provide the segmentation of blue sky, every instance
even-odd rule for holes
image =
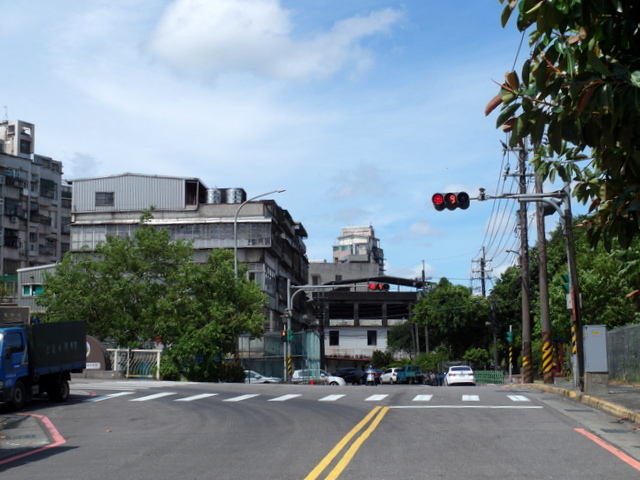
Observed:
[[[481,186],[494,193],[506,164],[515,170],[515,158],[502,155],[503,132],[495,129],[496,113],[485,118],[484,107],[497,92],[496,84],[515,63],[521,36],[513,26],[500,27],[501,4],[496,0],[405,1],[379,0],[153,0],[29,0],[4,3],[0,24],[1,60],[4,72],[0,88],[4,117],[36,124],[36,152],[62,161],[66,179],[134,172],[199,178],[209,187],[242,187],[249,197],[280,188],[287,191],[272,197],[306,228],[309,260],[331,260],[332,248],[344,225],[373,225],[386,257],[388,275],[419,277],[424,264],[426,276],[437,281],[442,276],[469,287],[474,264],[485,242],[493,277],[516,259],[506,251],[518,244],[513,228],[512,200],[496,211],[496,202],[473,202],[468,210],[436,212],[431,205],[432,193],[465,190],[474,198]]]

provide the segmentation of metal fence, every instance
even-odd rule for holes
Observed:
[[[111,358],[111,363],[113,366],[113,370],[124,372],[125,378],[160,379],[160,362],[162,350],[149,350],[107,349]]]
[[[620,327],[607,332],[607,351],[609,375],[609,379],[620,381],[627,383],[640,382],[640,325],[636,324]]]
[[[483,371],[474,371],[475,378],[477,384],[504,384],[504,372],[501,371],[485,370]]]

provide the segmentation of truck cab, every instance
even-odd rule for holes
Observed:
[[[13,400],[14,390],[18,381],[22,378],[28,376],[29,365],[28,361],[27,340],[24,329],[20,328],[1,328],[0,333],[0,391],[5,391],[5,399]],[[26,391],[18,393],[24,393],[26,396]]]

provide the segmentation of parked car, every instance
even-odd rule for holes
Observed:
[[[245,370],[245,383],[282,383],[282,378],[276,377],[272,377],[264,376],[252,370]]]
[[[351,383],[355,385],[364,383],[364,371],[354,368],[344,368],[340,369],[333,373],[334,376],[340,377],[344,379],[346,383]]]
[[[400,368],[401,367],[392,367],[387,369],[381,374],[380,379],[381,383],[386,383],[393,384],[398,383],[397,374],[397,373]]]
[[[475,385],[476,383],[475,376],[471,367],[467,366],[450,366],[445,376],[444,383],[445,386],[460,385]]]
[[[345,380],[341,377],[330,375],[323,370],[319,370],[319,374],[314,374],[315,372],[310,369],[305,369],[301,370],[295,370],[292,375],[291,382],[297,384],[308,384],[311,380],[315,380],[317,382],[330,385],[337,385],[341,386],[346,385]]]

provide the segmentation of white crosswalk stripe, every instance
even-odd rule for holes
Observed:
[[[480,400],[479,395],[463,395],[462,397],[462,401],[478,401]]]
[[[416,395],[412,401],[416,402],[425,401],[429,401],[432,399],[433,395],[428,394],[426,395]]]
[[[318,400],[320,401],[324,401],[328,402],[335,401],[345,396],[346,395],[340,394],[332,394],[334,395],[329,395]]]
[[[173,400],[176,402],[190,402],[209,399],[220,395],[220,393],[202,393],[185,396],[181,396],[178,392],[170,391],[150,394],[135,398],[127,399],[132,402],[143,402],[155,400],[171,396],[179,396]],[[84,402],[100,402],[120,397],[133,395],[137,393],[141,394],[144,392],[128,391],[119,391],[113,393],[85,398]],[[433,403],[433,394],[419,394],[414,396],[411,400],[414,406],[409,408],[428,408],[418,404],[428,402]],[[295,393],[293,394],[285,394],[271,398],[266,394],[266,401],[273,402],[285,402],[308,394]],[[230,398],[223,399],[224,402],[241,402],[253,398],[262,396],[265,398],[264,394],[255,393],[235,396]],[[331,394],[317,399],[312,396],[313,400],[321,402],[334,402],[348,396],[346,394]],[[374,394],[366,397],[360,401],[371,402],[379,402],[388,398],[390,394]],[[510,394],[503,395],[512,402],[531,402],[531,400],[524,395]],[[461,401],[466,403],[471,402],[481,402],[481,395],[475,394],[466,394],[461,396]],[[506,405],[502,408],[513,408]],[[494,406],[494,408],[499,408],[499,406]]]
[[[365,401],[380,401],[387,397],[389,395],[385,394],[380,394],[376,395],[373,395],[365,399]]]
[[[189,402],[202,399],[207,398],[218,395],[218,393],[202,393],[204,394],[200,394],[187,397],[183,398],[176,399],[175,401],[184,402]]]
[[[272,399],[267,400],[273,402],[278,402],[285,401],[301,396],[301,394],[289,394],[274,398]]]
[[[87,399],[86,402],[99,402],[113,398],[121,396],[130,395],[136,393],[132,391],[124,391],[126,392],[121,392],[105,395],[93,397]]]
[[[508,395],[508,398],[516,402],[528,402],[530,401],[527,397],[520,395]]]
[[[237,397],[233,397],[228,399],[222,400],[225,402],[238,402],[246,400],[255,397],[259,396],[259,394],[245,394],[247,395],[242,395]]]
[[[163,392],[159,393],[153,394],[133,399],[129,401],[136,402],[141,402],[145,401],[154,400],[160,398],[178,394],[175,392]]]

